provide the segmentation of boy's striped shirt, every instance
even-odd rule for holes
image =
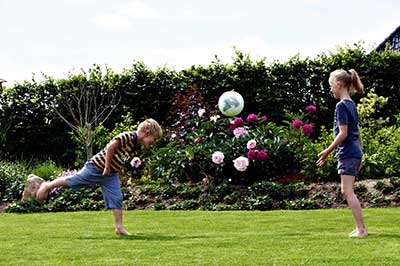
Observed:
[[[112,141],[116,139],[120,141],[120,147],[116,149],[113,157],[111,163],[110,168],[111,172],[117,172],[121,171],[124,167],[125,161],[133,158],[135,153],[139,148],[139,146],[137,143],[137,132],[123,132],[116,136],[103,150],[98,153],[92,158],[92,162],[98,167],[103,170],[105,167],[106,150]]]

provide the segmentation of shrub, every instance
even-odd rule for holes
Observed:
[[[0,201],[8,201],[10,202],[21,198],[25,183],[28,175],[29,175],[30,169],[25,162],[14,162],[8,163],[10,162],[1,161],[0,168]]]
[[[53,161],[48,160],[35,166],[32,170],[31,172],[36,175],[44,179],[45,180],[50,180],[54,179],[63,173],[63,172],[62,168],[58,167]]]

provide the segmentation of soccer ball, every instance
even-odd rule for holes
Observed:
[[[227,91],[222,94],[219,99],[218,104],[219,109],[224,115],[229,116],[229,117],[238,115],[243,109],[244,107],[244,101],[242,96],[238,93],[234,91]]]

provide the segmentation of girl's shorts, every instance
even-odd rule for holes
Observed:
[[[338,174],[340,175],[344,175],[357,176],[359,173],[359,167],[361,163],[361,159],[359,158],[347,158],[343,159],[339,159],[338,162]]]

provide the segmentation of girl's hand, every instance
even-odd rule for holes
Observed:
[[[326,160],[326,159],[330,153],[331,152],[327,149],[325,149],[325,150],[318,154],[319,158],[316,163],[316,164],[318,167],[322,167],[325,164]]]
[[[361,170],[363,166],[363,164],[361,160],[358,171],[362,171]]]

